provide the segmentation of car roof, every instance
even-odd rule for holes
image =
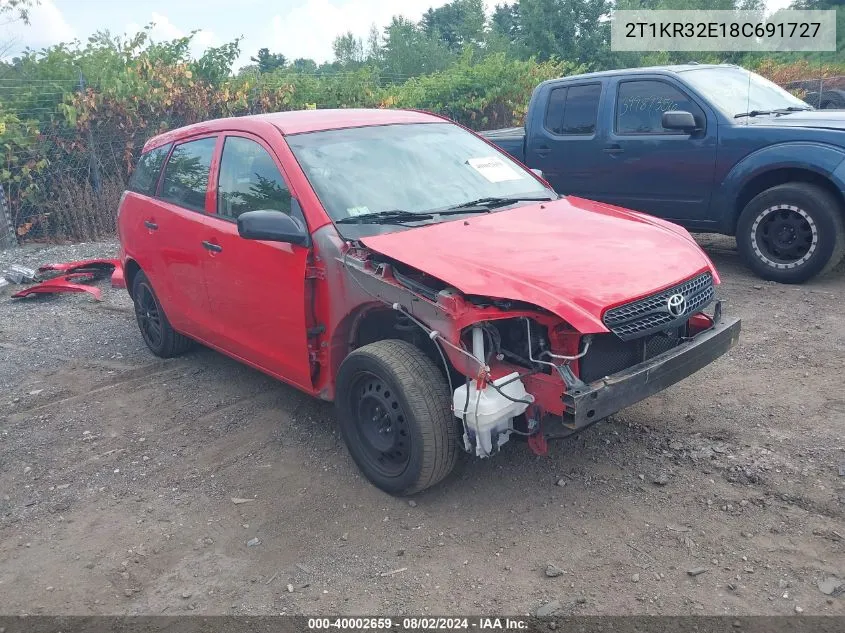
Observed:
[[[242,131],[260,134],[274,128],[284,135],[288,135],[336,129],[383,125],[445,122],[443,118],[433,114],[414,110],[384,109],[324,109],[320,110],[301,110],[216,119],[202,122],[172,130],[156,136],[148,140],[144,147],[144,151],[189,137],[223,131]]]
[[[629,76],[647,74],[676,74],[695,70],[704,69],[722,68],[729,69],[741,69],[739,66],[731,64],[701,64],[692,62],[685,64],[669,65],[609,70],[561,77],[556,79],[550,79],[543,83],[552,83],[583,79],[587,79],[608,77],[624,75]]]

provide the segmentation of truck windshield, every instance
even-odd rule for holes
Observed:
[[[402,225],[444,221],[465,213],[492,212],[524,201],[552,199],[558,197],[524,168],[483,141],[454,124],[446,122],[374,126],[288,135],[286,140],[328,214],[346,230],[357,225],[355,232],[397,230]],[[365,229],[365,225],[385,225],[377,229]]]
[[[700,68],[683,72],[682,78],[696,89],[716,107],[729,117],[747,114],[768,114],[813,109],[808,104],[765,78],[741,68]]]

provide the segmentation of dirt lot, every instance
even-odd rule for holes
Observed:
[[[512,443],[495,459],[471,462],[447,482],[409,502],[382,494],[360,477],[337,432],[332,409],[206,348],[171,361],[156,360],[144,348],[125,292],[106,288],[102,304],[86,296],[57,296],[17,302],[0,290],[0,610],[7,614],[123,614],[424,613],[525,614],[556,600],[562,614],[845,614],[845,596],[832,589],[845,573],[845,273],[797,288],[759,282],[740,266],[730,240],[702,238],[721,271],[726,311],[743,317],[742,343],[729,355],[693,377],[566,442],[554,444],[549,458],[535,458],[524,444]],[[10,261],[33,264],[114,253],[113,243],[0,252],[0,268]],[[555,577],[545,575],[549,562],[563,571]]]

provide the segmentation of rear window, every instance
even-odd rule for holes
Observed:
[[[180,144],[175,147],[166,166],[160,195],[162,199],[191,210],[204,211],[211,163],[217,141],[216,136]]]
[[[597,83],[558,88],[552,91],[546,115],[545,126],[549,131],[559,135],[594,135],[602,86]]]
[[[170,144],[156,148],[142,154],[129,180],[128,189],[135,192],[150,196],[154,196],[161,169],[172,145]]]

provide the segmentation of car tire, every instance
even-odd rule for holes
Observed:
[[[194,342],[189,338],[177,332],[173,329],[162,308],[149,280],[143,271],[139,271],[134,278],[132,286],[132,294],[135,310],[136,319],[144,341],[153,354],[162,358],[169,358],[182,354],[192,347]]]
[[[805,183],[785,183],[771,188],[759,194],[750,201],[742,212],[737,225],[737,241],[738,251],[748,266],[759,276],[765,279],[782,283],[801,283],[817,275],[826,273],[837,265],[845,253],[845,222],[842,205],[831,193],[818,186]]]
[[[451,410],[451,396],[444,376],[424,352],[407,342],[399,340],[382,340],[359,348],[348,355],[339,368],[336,383],[336,410],[341,432],[353,459],[370,482],[387,493],[399,496],[411,495],[437,484],[453,470],[459,455],[459,425]]]

